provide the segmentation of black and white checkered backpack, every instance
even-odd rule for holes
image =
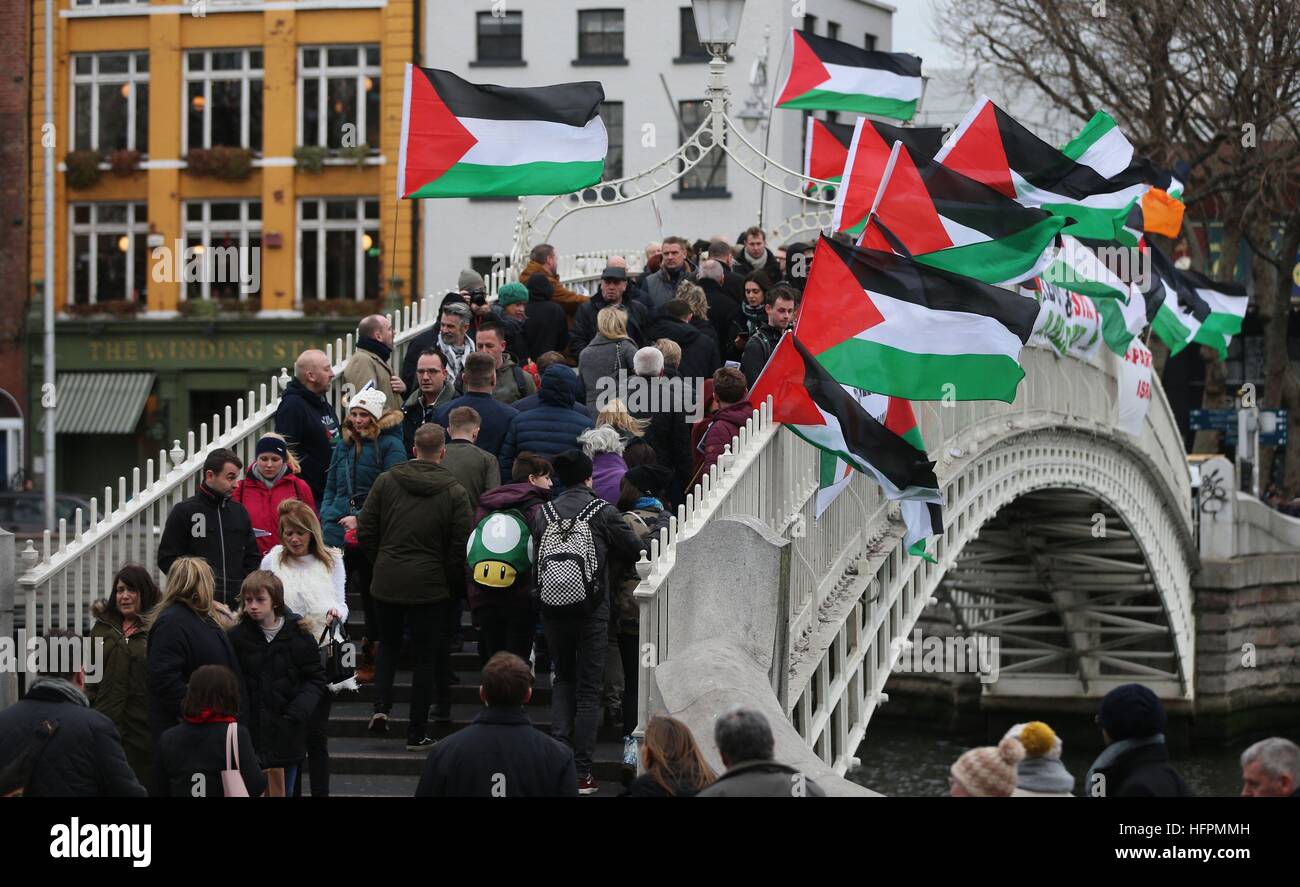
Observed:
[[[544,505],[544,513],[548,522],[538,546],[536,568],[538,594],[543,605],[554,608],[593,603],[596,591],[596,581],[599,565],[590,521],[606,503],[601,499],[595,499],[572,519],[561,519],[551,503]]]

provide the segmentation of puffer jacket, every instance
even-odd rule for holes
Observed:
[[[571,316],[588,298],[569,289],[562,284],[557,276],[546,271],[545,267],[538,262],[530,261],[524,268],[519,277],[519,281],[527,285],[530,277],[539,272],[545,274],[553,289],[553,301],[562,307],[566,314]]]
[[[109,717],[118,731],[127,759],[141,785],[152,785],[153,740],[149,728],[149,695],[147,659],[148,629],[141,625],[128,637],[123,633],[121,616],[110,611],[105,600],[92,603],[92,614],[95,620],[90,636],[102,644],[100,680],[86,683],[86,692],[93,708]]]
[[[579,355],[579,374],[586,390],[586,406],[593,411],[598,411],[597,399],[603,390],[617,391],[618,373],[621,369],[627,379],[635,376],[633,359],[638,348],[628,339],[614,341],[598,333]],[[612,380],[604,386],[600,382],[604,379]]]
[[[747,400],[721,408],[714,413],[703,437],[701,466],[697,474],[703,475],[715,464],[726,448],[739,433],[739,429],[744,426],[753,413],[753,408]]]
[[[622,454],[607,452],[597,454],[593,458],[593,488],[597,496],[609,502],[614,503],[618,501],[620,493],[622,480],[629,468]]]
[[[575,409],[574,375],[569,368],[554,364],[545,371],[539,396],[542,406],[514,416],[502,442],[499,454],[502,478],[511,476],[515,454],[528,451],[550,458],[566,450],[577,448],[577,436],[592,426],[592,421]]]
[[[279,479],[269,488],[259,477],[256,462],[248,466],[244,477],[238,483],[232,493],[231,499],[243,505],[251,520],[260,553],[264,556],[281,541],[278,532],[278,507],[284,501],[297,498],[316,510],[316,503],[310,487],[301,477],[286,469]]]
[[[33,734],[43,721],[57,722],[58,728],[46,741],[34,763],[26,787],[25,797],[66,797],[82,799],[97,797],[144,797],[147,790],[133,774],[112,721],[105,715],[88,707],[85,695],[67,680],[42,678],[34,682],[24,698],[0,712],[0,762],[10,763],[31,748]]]
[[[551,491],[533,485],[525,481],[502,485],[486,492],[480,497],[474,520],[475,528],[489,514],[496,511],[517,510],[531,527],[538,511],[551,497]],[[502,589],[484,587],[471,579],[466,582],[469,607],[474,610],[484,606],[504,606],[520,609],[533,609],[532,592],[535,585],[535,577],[531,568],[526,575],[519,576],[511,587]]]
[[[327,691],[322,660],[316,640],[297,614],[286,610],[283,625],[269,643],[261,627],[247,616],[227,632],[239,659],[242,677],[251,708],[241,722],[247,726],[263,767],[287,766],[301,760],[306,754],[306,723]]]
[[[468,495],[449,470],[434,462],[418,459],[403,463],[382,475],[371,489],[358,520],[358,542],[374,567],[370,594],[379,601],[394,604],[436,604],[464,594],[468,535],[471,529],[471,510]]]
[[[349,421],[344,423],[343,438],[338,445],[330,465],[325,493],[320,510],[321,523],[327,546],[343,548],[345,529],[339,522],[342,517],[359,514],[360,509],[351,507],[353,496],[365,496],[381,473],[406,461],[401,429],[404,418],[401,412],[389,409],[377,423],[372,422],[364,434],[358,435]]]
[[[177,723],[192,672],[204,665],[214,664],[228,667],[239,676],[238,658],[225,631],[216,622],[197,613],[184,603],[175,602],[159,613],[149,626],[150,636],[147,653],[147,663],[149,682],[149,721],[151,733],[156,743],[163,732]],[[240,712],[248,711],[247,705],[241,701]]]
[[[688,261],[677,271],[676,275],[672,275],[666,267],[661,267],[654,272],[643,276],[642,284],[653,304],[653,310],[657,312],[661,311],[666,303],[676,297],[677,287],[684,281],[695,281],[695,270]]]

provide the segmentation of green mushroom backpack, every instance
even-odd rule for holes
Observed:
[[[467,546],[467,559],[472,581],[488,589],[506,589],[512,587],[519,578],[528,572],[533,563],[534,551],[531,531],[523,516],[515,509],[490,512],[478,524],[470,535]]]

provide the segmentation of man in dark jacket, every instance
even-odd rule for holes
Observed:
[[[449,415],[448,430],[449,438],[442,464],[456,479],[467,493],[472,511],[477,508],[480,496],[485,492],[499,486],[501,482],[499,463],[495,456],[475,445],[481,428],[481,420],[477,412],[471,407],[461,406],[453,409]]]
[[[704,292],[708,308],[708,319],[717,333],[719,343],[727,343],[733,319],[739,310],[739,303],[724,290],[724,266],[715,260],[710,259],[701,263],[698,279],[698,284]],[[743,279],[739,284],[743,298]]]
[[[538,582],[543,622],[555,672],[552,694],[552,735],[573,748],[579,794],[592,795],[600,788],[592,772],[592,759],[601,715],[600,694],[602,689],[609,625],[609,574],[611,553],[636,562],[649,542],[640,539],[613,505],[598,498],[592,487],[593,461],[579,449],[565,451],[552,460],[554,471],[566,489],[538,512],[532,528],[538,547]],[[556,521],[573,523],[584,514],[593,540],[596,569],[590,595],[586,600],[565,606],[548,605],[543,545],[548,527]]]
[[[539,271],[524,280],[529,296],[524,325],[524,336],[528,344],[529,356],[534,360],[547,351],[563,351],[567,345],[569,332],[568,319],[565,308],[553,299],[554,287],[546,273]],[[574,304],[575,310],[580,305]]]
[[[702,416],[702,410],[693,416],[688,406],[698,409],[702,386],[692,388],[689,380],[674,381],[676,374],[665,369],[663,353],[653,346],[639,349],[634,357],[633,366],[636,376],[645,380],[646,386],[657,385],[662,392],[666,386],[675,385],[682,397],[665,398],[661,395],[657,402],[635,403],[631,404],[642,408],[629,410],[635,418],[649,422],[643,439],[656,453],[656,464],[672,471],[674,479],[669,487],[667,503],[673,508],[685,502],[685,490],[695,468],[691,440],[692,422]]]
[[[783,275],[779,261],[766,246],[765,233],[761,227],[753,226],[745,231],[742,237],[743,248],[737,258],[738,272],[744,276],[753,271],[761,270],[765,272],[769,280],[773,282],[779,281]]]
[[[0,712],[0,764],[8,765],[29,754],[30,770],[25,773],[25,797],[144,797],[147,793],[130,768],[116,727],[107,716],[90,708],[82,670],[62,672],[52,668],[32,682],[24,698]],[[81,639],[69,632],[55,632],[44,641],[66,648],[70,644],[82,645]],[[43,722],[49,722],[57,728],[44,741],[36,737]]]
[[[516,655],[505,651],[496,653],[483,668],[479,695],[485,706],[470,725],[442,741],[428,754],[415,797],[576,797],[578,786],[571,749],[534,728],[524,709],[532,694],[532,674],[528,665]]]
[[[202,479],[195,494],[174,506],[168,514],[158,548],[157,564],[165,575],[177,557],[189,555],[204,558],[214,572],[215,596],[222,603],[233,608],[243,579],[250,572],[259,568],[261,559],[251,520],[243,505],[229,498],[238,482],[242,462],[231,450],[219,449],[211,452],[205,460]]]
[[[480,323],[476,338],[476,352],[493,357],[496,380],[493,395],[500,402],[511,405],[522,398],[536,393],[536,384],[532,376],[517,364],[509,347],[505,324],[495,319],[488,319]],[[463,392],[464,374],[456,380],[457,393]]]
[[[517,412],[512,406],[500,402],[493,395],[496,385],[495,361],[490,355],[474,353],[466,356],[465,369],[461,372],[464,379],[465,393],[435,410],[433,416],[437,423],[447,428],[451,411],[461,406],[473,407],[480,417],[480,431],[477,443],[483,449],[497,456],[501,451],[503,441]]]
[[[596,414],[585,405],[585,389],[580,378],[576,373],[572,373],[575,390],[575,401],[573,409],[581,413],[594,422]],[[557,364],[571,370],[563,355],[556,351],[545,352],[537,359],[536,364],[539,376],[544,377],[545,372],[548,368]],[[510,404],[520,413],[535,409],[543,404],[539,392]]]
[[[499,455],[502,476],[510,476],[515,455],[526,450],[547,458],[577,446],[577,436],[593,425],[592,421],[575,409],[575,374],[566,366],[554,365],[544,371],[540,393],[541,406],[515,416],[512,420],[500,448]]]
[[[329,464],[340,432],[336,412],[325,398],[334,374],[327,356],[319,350],[306,350],[299,356],[294,365],[294,377],[285,388],[275,414],[275,431],[283,436],[297,455],[301,466],[300,476],[308,483],[318,507],[324,493]]]
[[[723,291],[732,301],[733,307],[738,307],[744,300],[744,284],[745,276],[735,272],[735,254],[731,247],[725,240],[716,239],[710,242],[707,255],[710,260],[717,261],[723,268],[724,272],[721,286]]]
[[[714,724],[714,738],[726,770],[713,784],[699,793],[696,797],[825,797],[824,791],[811,779],[794,768],[774,761],[774,739],[768,719],[758,710],[737,705],[723,712]]]
[[[789,285],[779,284],[771,288],[764,297],[766,321],[746,343],[741,361],[740,368],[745,377],[747,385],[752,386],[765,366],[784,332],[793,320],[797,294]]]
[[[409,453],[414,444],[414,432],[420,425],[435,421],[434,415],[438,408],[454,399],[458,394],[448,382],[445,356],[435,347],[430,347],[418,356],[416,367],[416,388],[403,407],[404,416],[403,433],[405,450]]]
[[[569,350],[577,356],[597,334],[597,313],[605,307],[614,307],[620,309],[624,315],[628,335],[638,347],[646,343],[644,332],[649,323],[648,312],[642,304],[627,300],[628,280],[625,268],[611,266],[604,269],[599,293],[581,306],[576,313],[570,336]]]
[[[376,673],[376,700],[370,727],[372,733],[386,734],[388,714],[392,707],[392,688],[406,628],[411,636],[413,681],[408,726],[407,749],[422,750],[434,745],[425,732],[436,677],[440,706],[435,716],[441,720],[450,718],[449,612],[452,594],[463,594],[467,540],[472,526],[469,498],[451,473],[440,464],[445,454],[446,435],[439,425],[427,424],[418,429],[415,436],[415,459],[382,473],[371,488],[358,521],[357,540],[374,567],[370,594],[377,603],[380,626],[380,648]]]
[[[689,304],[682,299],[672,299],[664,306],[662,315],[652,326],[648,334],[651,341],[666,338],[676,342],[682,350],[682,357],[677,370],[683,378],[707,378],[722,364],[717,343],[691,324],[692,314]]]
[[[733,368],[721,368],[713,374],[713,413],[701,443],[701,464],[697,475],[702,476],[708,472],[753,414],[753,408],[748,399],[748,390],[741,372]]]
[[[1107,745],[1090,768],[1084,784],[1085,797],[1190,797],[1192,793],[1170,762],[1164,734],[1167,718],[1162,704],[1154,692],[1142,685],[1134,683],[1114,688],[1103,698],[1097,720]]]
[[[653,310],[657,311],[662,310],[666,303],[675,298],[677,289],[681,282],[694,279],[694,271],[688,260],[690,245],[684,238],[672,236],[664,239],[661,254],[661,266],[657,271],[643,276],[642,283],[653,304]]]

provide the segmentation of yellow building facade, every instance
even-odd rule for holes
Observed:
[[[390,275],[400,278],[399,294],[409,301],[413,276],[411,202],[398,206],[395,193],[404,65],[414,59],[416,9],[413,0],[279,0],[273,3],[232,0],[116,0],[57,0],[54,39],[55,87],[55,300],[62,314],[184,312],[186,301],[259,297],[262,311],[355,314],[356,308],[343,303],[387,297]],[[260,249],[257,292],[186,279],[185,262],[198,269],[195,256],[222,245]],[[42,279],[44,258],[43,143],[32,139],[31,280]],[[33,0],[32,132],[48,138],[45,123],[44,1]],[[247,175],[200,174],[199,163],[219,151],[234,148],[235,164],[249,162]],[[84,182],[87,152],[98,152],[98,181]]]

